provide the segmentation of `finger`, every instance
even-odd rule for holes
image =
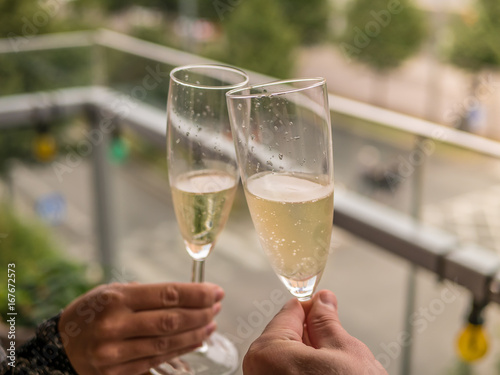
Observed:
[[[121,325],[121,332],[124,338],[129,338],[153,336],[162,336],[191,330],[205,326],[212,321],[221,308],[221,304],[218,302],[211,307],[199,309],[193,309],[177,308],[136,312],[136,313],[128,315]]]
[[[304,310],[298,301],[295,298],[288,301],[277,315],[272,319],[263,332],[262,336],[274,338],[288,339],[298,341],[302,341],[303,329],[305,317]]]
[[[311,345],[316,348],[341,348],[352,338],[342,327],[338,317],[337,308],[337,300],[334,294],[327,290],[322,290],[313,297],[312,305],[307,318],[307,325],[308,335]]]
[[[123,292],[125,296],[125,302],[128,307],[136,311],[159,309],[171,307],[189,307],[198,308],[209,307],[223,298],[224,294],[223,289],[214,284],[206,283],[162,283],[157,284],[125,285]]]
[[[102,374],[109,375],[120,375],[125,374],[129,375],[152,374],[149,370],[175,358],[179,361],[176,357],[181,356],[194,350],[201,345],[195,345],[191,347],[186,348],[167,354],[156,356],[148,356],[148,357],[130,361],[116,365],[105,366],[101,372]]]
[[[194,347],[200,346],[205,339],[216,329],[216,323],[212,322],[207,326],[194,330],[173,335],[147,338],[139,338],[104,344],[100,347],[96,348],[94,355],[98,364],[113,365],[131,361],[144,359],[155,356],[160,356],[176,354],[180,351]]]

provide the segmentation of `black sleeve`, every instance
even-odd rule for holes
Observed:
[[[15,361],[12,363],[9,358],[0,363],[0,375],[43,375],[47,374],[56,375],[75,375],[77,374],[73,368],[65,352],[58,330],[60,314],[41,324],[37,329],[35,337],[17,350],[15,354]]]

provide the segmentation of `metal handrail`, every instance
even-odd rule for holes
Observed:
[[[220,63],[220,62],[138,39],[121,33],[105,29],[101,29],[94,31],[89,31],[49,34],[32,37],[24,43],[17,43],[14,50],[12,39],[0,39],[0,54],[56,49],[82,47],[89,47],[96,45],[170,65],[175,66],[196,63]],[[500,159],[500,142],[455,129],[436,123],[357,101],[337,95],[329,94],[330,109],[334,112],[357,118],[399,131],[434,140]],[[253,82],[274,81],[276,78],[251,71],[247,71]]]

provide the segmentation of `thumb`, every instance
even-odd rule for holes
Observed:
[[[350,340],[350,336],[343,328],[340,323],[337,311],[337,300],[333,292],[327,290],[323,290],[316,293],[313,298],[311,307],[307,317],[307,329],[310,342],[313,347],[318,348],[341,348]]]
[[[282,309],[270,322],[264,330],[263,335],[275,339],[282,339],[284,338],[295,341],[302,341],[303,330],[305,318],[304,310],[299,302],[294,298],[286,303]]]

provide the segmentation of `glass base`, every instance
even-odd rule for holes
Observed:
[[[216,332],[214,332],[203,346],[197,350],[166,362],[155,368],[150,370],[150,373],[154,375],[195,375],[199,374],[206,375],[229,375],[234,373],[238,367],[238,353],[236,348],[233,343],[224,336]]]
[[[310,278],[306,280],[296,281],[298,280],[289,279],[284,276],[278,275],[280,279],[285,285],[292,295],[296,297],[300,301],[306,301],[310,299],[314,292],[316,285],[320,278],[321,274],[319,274]]]

